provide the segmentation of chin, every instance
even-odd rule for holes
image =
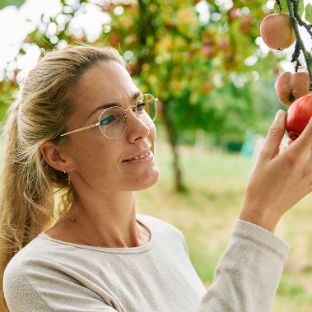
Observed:
[[[153,168],[153,171],[140,176],[133,180],[132,179],[131,187],[129,184],[128,190],[134,191],[138,191],[146,189],[151,187],[156,184],[159,178],[159,169],[156,167],[157,168]]]
[[[146,189],[153,186],[154,185],[158,182],[159,178],[159,170],[156,170],[158,171],[154,173],[153,177],[152,177],[143,185],[141,189]]]

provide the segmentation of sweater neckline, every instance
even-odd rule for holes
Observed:
[[[140,216],[136,215],[136,220],[147,229],[150,235],[150,238],[148,242],[142,245],[134,247],[101,247],[75,243],[68,242],[53,238],[45,232],[41,232],[38,236],[40,238],[54,242],[59,244],[66,245],[82,249],[85,249],[99,251],[109,253],[118,253],[122,254],[129,253],[137,253],[144,252],[150,249],[154,243],[154,236],[151,230],[145,223]]]

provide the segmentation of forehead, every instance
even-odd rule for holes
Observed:
[[[118,102],[122,103],[130,99],[131,97],[138,89],[134,83],[127,70],[120,64],[114,61],[102,61],[95,64],[84,73],[82,75],[74,87],[71,94],[71,99],[75,106],[75,111],[78,111],[83,114],[86,114],[94,109],[98,106],[107,103],[114,102]]]

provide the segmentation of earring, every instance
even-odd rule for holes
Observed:
[[[67,175],[67,180],[69,186],[71,184],[70,177],[70,172],[66,170],[63,170],[63,173]]]

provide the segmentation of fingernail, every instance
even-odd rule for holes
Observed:
[[[284,111],[280,109],[281,110],[278,110],[275,116],[274,122],[275,121],[279,121],[283,119],[284,115]]]

